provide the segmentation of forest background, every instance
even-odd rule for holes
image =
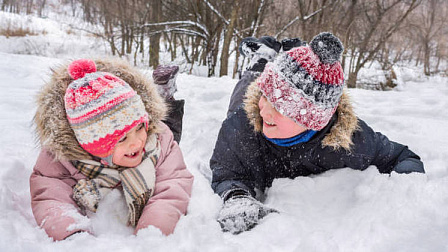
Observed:
[[[365,0],[329,1],[187,1],[136,1],[0,0],[0,252],[96,251],[230,251],[234,252],[295,251],[344,251],[395,252],[448,251],[448,153],[448,130],[447,31],[447,1],[369,1]],[[178,91],[174,97],[186,100],[181,148],[188,168],[195,177],[187,215],[181,218],[173,235],[166,237],[156,228],[150,227],[133,236],[133,230],[118,221],[116,215],[125,216],[128,208],[116,207],[121,198],[119,191],[103,202],[98,213],[85,223],[93,225],[94,235],[84,234],[56,243],[36,223],[31,210],[29,178],[41,148],[36,141],[32,121],[36,108],[35,97],[50,78],[52,68],[79,58],[119,56],[134,64],[150,79],[156,64],[176,64],[182,68],[177,80]],[[374,129],[387,135],[390,139],[407,145],[420,156],[425,165],[426,174],[382,174],[373,166],[363,171],[348,168],[335,170],[313,176],[277,179],[266,192],[265,204],[281,212],[266,218],[250,232],[234,235],[222,231],[216,219],[223,202],[210,187],[212,176],[209,163],[221,124],[226,117],[230,96],[246,60],[236,50],[239,41],[246,36],[275,36],[279,40],[295,36],[307,41],[321,31],[331,31],[343,40],[346,50],[342,59],[347,79],[360,66],[354,87],[346,90],[351,97],[356,114]],[[157,14],[162,16],[160,21],[150,21]],[[152,14],[157,3],[161,3],[159,11]]]
[[[51,11],[59,9],[63,13],[85,20],[77,25],[70,24],[73,30],[81,30],[101,39],[106,43],[110,54],[125,57],[136,65],[154,67],[161,64],[159,56],[161,52],[169,53],[172,62],[182,66],[182,71],[191,74],[195,66],[204,66],[208,77],[228,75],[236,78],[244,69],[245,60],[238,51],[238,45],[244,37],[272,36],[279,40],[286,38],[299,38],[305,41],[310,41],[312,37],[322,31],[330,31],[341,39],[345,47],[342,62],[345,69],[348,88],[361,87],[380,90],[386,90],[397,86],[394,66],[404,62],[421,66],[426,76],[438,74],[448,76],[448,1],[442,0],[286,0],[282,1],[266,0],[55,0],[1,0],[0,5],[2,11],[44,17]],[[370,82],[360,81],[358,77],[360,70],[373,63],[379,64],[384,76],[381,81]],[[31,36],[36,32],[11,25],[0,28],[0,35],[8,36]]]

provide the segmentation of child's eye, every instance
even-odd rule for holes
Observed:
[[[138,131],[144,128],[144,123],[143,123],[139,124],[139,125],[137,129],[137,131]]]
[[[127,136],[123,136],[118,142],[119,143],[124,142],[127,138]]]

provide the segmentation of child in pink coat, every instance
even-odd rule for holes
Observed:
[[[186,168],[181,151],[170,129],[162,122],[167,109],[164,101],[157,92],[155,86],[138,71],[121,60],[78,60],[54,70],[51,80],[39,94],[37,111],[34,119],[36,130],[42,149],[30,178],[30,186],[32,210],[37,223],[41,227],[55,240],[62,240],[77,232],[93,232],[85,221],[86,213],[96,211],[101,200],[112,190],[118,188],[122,190],[128,208],[127,223],[135,228],[134,233],[149,226],[158,227],[166,236],[172,233],[181,215],[186,213],[194,177]]]

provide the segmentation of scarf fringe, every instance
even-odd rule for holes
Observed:
[[[138,221],[140,218],[146,205],[145,206],[146,203],[152,195],[152,191],[151,189],[147,192],[146,192],[135,199],[132,203],[128,205],[129,209],[129,224],[135,227],[137,225]]]

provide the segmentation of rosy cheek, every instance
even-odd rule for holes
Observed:
[[[147,137],[146,133],[144,133],[140,135],[140,138],[142,142],[146,142]]]
[[[281,114],[277,113],[276,113],[274,117],[274,121],[276,124],[277,125],[282,125],[284,122],[284,118]]]

